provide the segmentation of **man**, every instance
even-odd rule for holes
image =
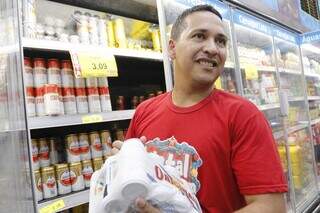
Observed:
[[[132,120],[126,138],[146,136],[143,141],[158,137],[163,140],[174,136],[178,142],[186,142],[195,147],[203,161],[203,165],[199,168],[199,179],[202,186],[197,194],[203,212],[218,213],[241,212],[248,213],[277,213],[285,212],[285,203],[283,193],[287,191],[286,181],[283,174],[277,150],[270,127],[263,115],[252,103],[240,97],[214,88],[214,83],[223,70],[226,57],[226,51],[227,37],[224,31],[221,15],[213,8],[207,5],[201,5],[188,9],[181,14],[173,25],[169,45],[169,54],[174,63],[174,87],[172,91],[148,100],[144,102],[138,107]],[[159,212],[159,210],[153,207],[142,199],[137,199],[137,206],[144,212]],[[114,143],[115,151],[122,145],[119,141]]]

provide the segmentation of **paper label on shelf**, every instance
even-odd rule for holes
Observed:
[[[249,80],[257,80],[258,78],[258,70],[256,66],[252,64],[247,64],[246,66],[245,64],[245,69],[246,79]]]
[[[87,116],[83,116],[82,119],[82,123],[87,124],[87,123],[91,123],[102,122],[103,121],[103,117],[100,115],[85,115]]]
[[[44,207],[39,210],[40,213],[53,213],[57,212],[65,207],[65,205],[64,200],[60,199],[62,200],[59,200],[53,203],[48,205],[49,206]]]
[[[117,77],[118,75],[118,71],[117,66],[114,55],[110,52],[104,51],[96,51],[98,52],[88,51],[84,52],[84,51],[71,50],[70,53],[74,70],[75,77],[77,78],[100,77]]]

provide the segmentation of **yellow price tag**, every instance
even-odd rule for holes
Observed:
[[[247,64],[246,66],[245,64],[245,69],[246,79],[249,80],[257,80],[258,78],[258,70],[256,66],[252,64]]]
[[[75,75],[77,78],[82,77],[82,78],[95,77],[117,77],[118,75],[118,71],[116,61],[114,55],[111,53],[106,51],[88,52],[72,50],[70,53],[73,65]]]
[[[100,115],[85,115],[87,116],[83,116],[82,119],[82,123],[86,124],[89,123],[93,123],[102,122],[103,120],[102,116]]]
[[[65,207],[65,205],[64,200],[59,200],[53,203],[48,205],[49,206],[44,207],[39,210],[40,213],[53,213],[57,212]]]
[[[216,79],[215,84],[215,88],[218,89],[222,89],[221,78],[220,76]]]

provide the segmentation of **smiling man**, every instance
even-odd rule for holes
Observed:
[[[202,186],[197,194],[203,212],[218,213],[242,212],[253,213],[280,213],[285,212],[285,203],[283,193],[287,191],[287,186],[282,169],[270,126],[265,118],[255,105],[241,97],[214,88],[214,82],[223,71],[226,58],[227,37],[225,33],[221,16],[213,7],[206,5],[200,5],[189,9],[183,12],[174,23],[169,44],[169,54],[174,63],[174,87],[172,91],[148,100],[139,105],[131,122],[126,138],[139,137],[145,136],[149,141],[157,137],[163,140],[174,136],[178,142],[187,142],[195,148],[203,161],[203,165],[199,169],[199,179]],[[142,212],[159,212],[159,210],[153,207],[142,199],[138,199],[137,204]],[[119,143],[114,143],[114,146],[119,148]]]

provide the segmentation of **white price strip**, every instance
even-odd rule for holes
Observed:
[[[57,212],[65,207],[65,205],[64,200],[59,200],[53,203],[48,205],[49,206],[44,207],[39,210],[40,213],[53,213]]]
[[[117,77],[118,75],[118,71],[116,61],[114,56],[111,52],[105,51],[86,51],[70,50],[70,53],[74,70],[74,75],[75,73],[76,78],[101,77]]]

